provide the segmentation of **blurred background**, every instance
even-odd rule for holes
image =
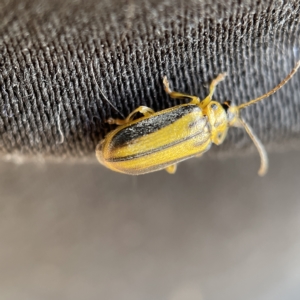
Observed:
[[[257,174],[259,163],[258,155],[232,158],[225,160],[213,160],[207,156],[181,163],[175,175],[170,175],[163,171],[138,177],[132,177],[111,172],[95,162],[88,164],[52,163],[18,163],[6,161],[0,162],[0,298],[7,300],[65,299],[154,300],[253,300],[300,299],[300,152],[270,154],[270,172],[261,179]]]

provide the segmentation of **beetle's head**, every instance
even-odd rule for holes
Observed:
[[[228,126],[237,126],[237,124],[239,120],[239,108],[233,104],[232,105],[231,101],[224,101],[222,104],[222,106],[226,113],[227,117],[227,122]]]
[[[228,128],[228,125],[226,112],[220,103],[215,101],[211,101],[204,109],[203,107],[203,112],[208,118],[211,129],[211,136],[212,142],[218,145],[221,144],[226,136]]]

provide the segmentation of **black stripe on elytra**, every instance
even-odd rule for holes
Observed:
[[[135,169],[130,169],[130,174],[133,175],[139,175],[159,170],[164,169],[169,166],[181,162],[190,158],[195,157],[195,154],[194,154],[181,158],[175,159],[171,161],[157,165],[155,165],[142,169],[142,173],[138,168],[135,173]],[[126,173],[126,171],[129,169],[124,168],[120,168],[120,170]],[[207,150],[203,151],[204,152]]]
[[[169,111],[153,116],[146,118],[124,128],[115,134],[111,141],[111,148],[114,149],[127,145],[137,139],[155,132],[169,125],[170,125],[184,116],[189,114],[193,112],[197,112],[201,109],[195,105],[185,105],[183,106],[179,106]]]
[[[132,155],[125,156],[116,158],[107,159],[108,162],[118,162],[131,160],[145,156],[155,153],[174,146],[186,141],[187,141],[195,137],[204,131],[202,131],[201,129],[201,131],[194,133],[194,134],[182,139],[162,146],[158,148],[153,149],[143,152]],[[200,146],[207,141],[206,139],[203,143],[196,144],[198,148]],[[206,122],[205,126],[207,126],[207,119]]]

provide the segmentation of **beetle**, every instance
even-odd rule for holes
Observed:
[[[211,99],[217,84],[225,78],[226,74],[219,74],[212,82],[209,87],[209,95],[201,101],[197,96],[185,94],[171,90],[166,75],[163,79],[164,90],[172,98],[189,98],[190,102],[156,112],[149,107],[141,106],[134,110],[124,119],[118,119],[108,118],[107,123],[118,125],[115,130],[109,132],[103,140],[96,146],[96,157],[101,164],[112,170],[131,175],[139,175],[164,169],[171,174],[175,173],[177,164],[187,159],[201,155],[210,149],[212,143],[219,145],[224,141],[229,127],[243,127],[254,143],[259,153],[261,160],[260,168],[258,173],[261,177],[266,174],[268,167],[268,158],[264,147],[245,120],[240,115],[240,110],[260,101],[276,92],[295,74],[300,65],[300,60],[286,78],[270,91],[265,94],[246,103],[236,106],[227,101],[222,104]],[[141,113],[143,117],[137,117],[137,113]]]

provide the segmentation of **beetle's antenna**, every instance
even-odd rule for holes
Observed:
[[[260,176],[264,176],[267,172],[268,168],[268,158],[267,153],[263,145],[256,135],[255,134],[252,129],[249,125],[243,118],[239,117],[238,119],[240,124],[244,127],[246,131],[255,145],[259,153],[261,160],[261,164],[258,173]]]
[[[263,99],[268,97],[274,93],[287,83],[293,76],[297,71],[300,66],[300,59],[296,64],[292,71],[287,75],[285,79],[280,82],[277,86],[267,93],[255,99],[249,101],[249,102],[242,104],[236,107],[240,110],[253,104],[262,100]]]
[[[101,89],[96,79],[93,68],[93,64],[91,60],[91,72],[95,82],[102,96],[113,108],[113,109],[119,113],[123,119],[125,119],[124,115],[120,112],[104,94]]]

